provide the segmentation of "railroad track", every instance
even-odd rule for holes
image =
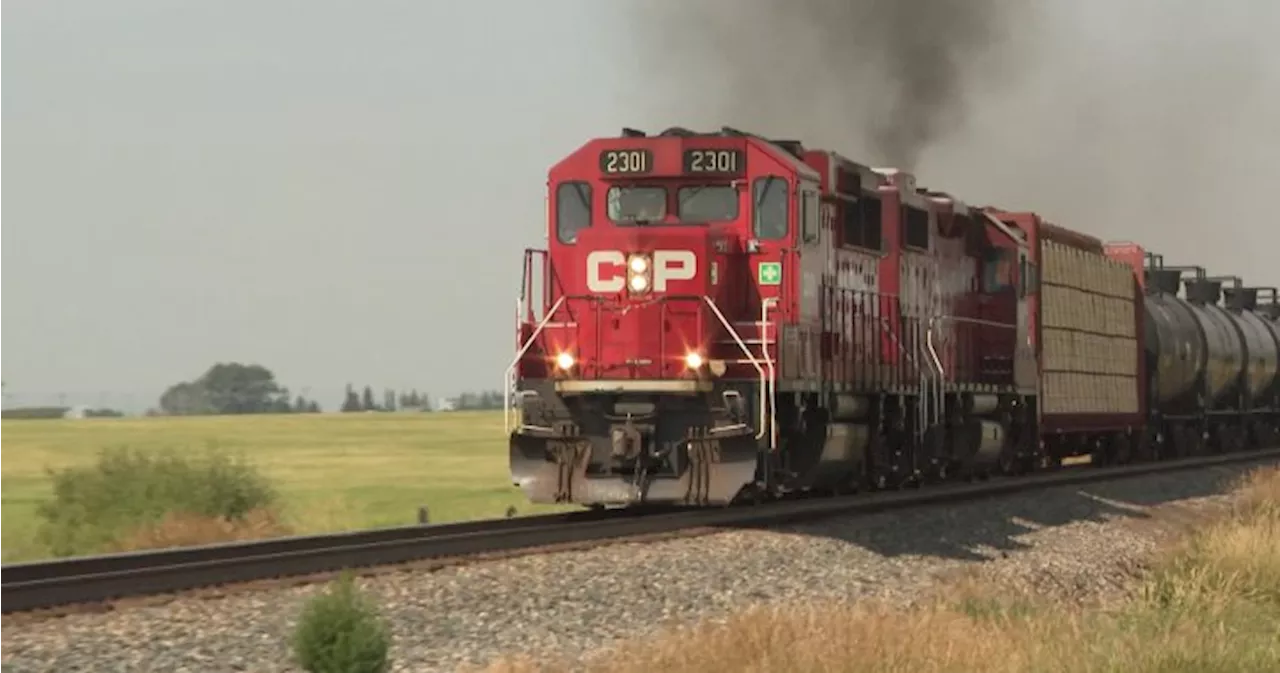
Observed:
[[[1250,452],[1108,468],[1077,467],[1046,474],[841,497],[788,500],[758,506],[650,512],[625,510],[594,512],[587,511],[437,525],[420,525],[341,533],[12,564],[0,566],[0,609],[6,614],[256,581],[327,573],[343,569],[393,565],[438,558],[463,558],[585,543],[598,543],[691,530],[771,525],[838,514],[865,513],[1001,495],[1039,488],[1070,485],[1243,462],[1280,460],[1280,449]]]

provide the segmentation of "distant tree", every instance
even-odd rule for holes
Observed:
[[[209,397],[207,390],[197,382],[180,382],[169,387],[161,396],[159,402],[160,411],[167,415],[202,415],[218,413]]]
[[[211,407],[219,414],[239,414],[262,413],[279,409],[278,396],[287,392],[278,385],[271,371],[258,364],[247,365],[233,362],[215,364],[194,383],[204,390]]]
[[[307,407],[307,413],[320,413],[323,411],[317,401],[312,400],[308,402]]]
[[[277,383],[272,372],[261,365],[232,362],[216,364],[195,380],[177,383],[166,389],[159,401],[159,412],[168,415],[240,414],[291,412],[288,391]]]
[[[363,390],[362,401],[363,410],[368,411],[377,411],[377,406],[375,402],[371,386],[366,385]]]
[[[341,407],[341,412],[357,412],[361,410],[361,402],[359,397],[351,384],[347,384],[344,401]]]

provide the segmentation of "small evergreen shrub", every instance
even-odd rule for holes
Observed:
[[[213,451],[191,453],[172,451],[142,452],[123,448],[102,450],[94,464],[51,471],[53,497],[37,506],[40,539],[55,557],[97,553],[118,548],[120,541],[171,516],[182,515],[238,522],[256,510],[272,510],[278,501],[276,492],[265,476],[247,462]]]
[[[299,666],[311,673],[382,673],[389,670],[390,633],[378,614],[374,603],[359,592],[350,573],[345,574],[325,592],[311,598],[303,608],[293,638],[293,648],[295,659]]]

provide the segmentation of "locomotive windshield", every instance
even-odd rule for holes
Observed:
[[[676,217],[682,223],[696,224],[737,219],[739,211],[739,193],[734,187],[726,185],[696,185],[676,188]],[[647,185],[646,186],[611,187],[607,195],[609,219],[619,224],[644,226],[661,222],[667,215],[670,192],[666,187]]]
[[[652,186],[642,186],[620,187],[615,186],[609,189],[607,195],[607,214],[612,221],[622,224],[647,224],[661,221],[667,213],[667,191],[664,187]]]
[[[715,186],[693,186],[681,187],[678,192],[678,215],[681,221],[692,222],[724,221],[736,219],[739,211],[739,197],[737,189],[731,186],[717,185]]]

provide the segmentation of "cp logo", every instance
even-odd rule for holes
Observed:
[[[670,281],[691,280],[696,276],[697,258],[693,251],[685,250],[656,250],[651,253],[634,255],[645,259],[646,264],[642,274],[651,274],[653,291],[664,292]],[[595,250],[587,254],[587,288],[593,293],[614,293],[622,291],[627,286],[628,258],[623,252],[615,250]]]

